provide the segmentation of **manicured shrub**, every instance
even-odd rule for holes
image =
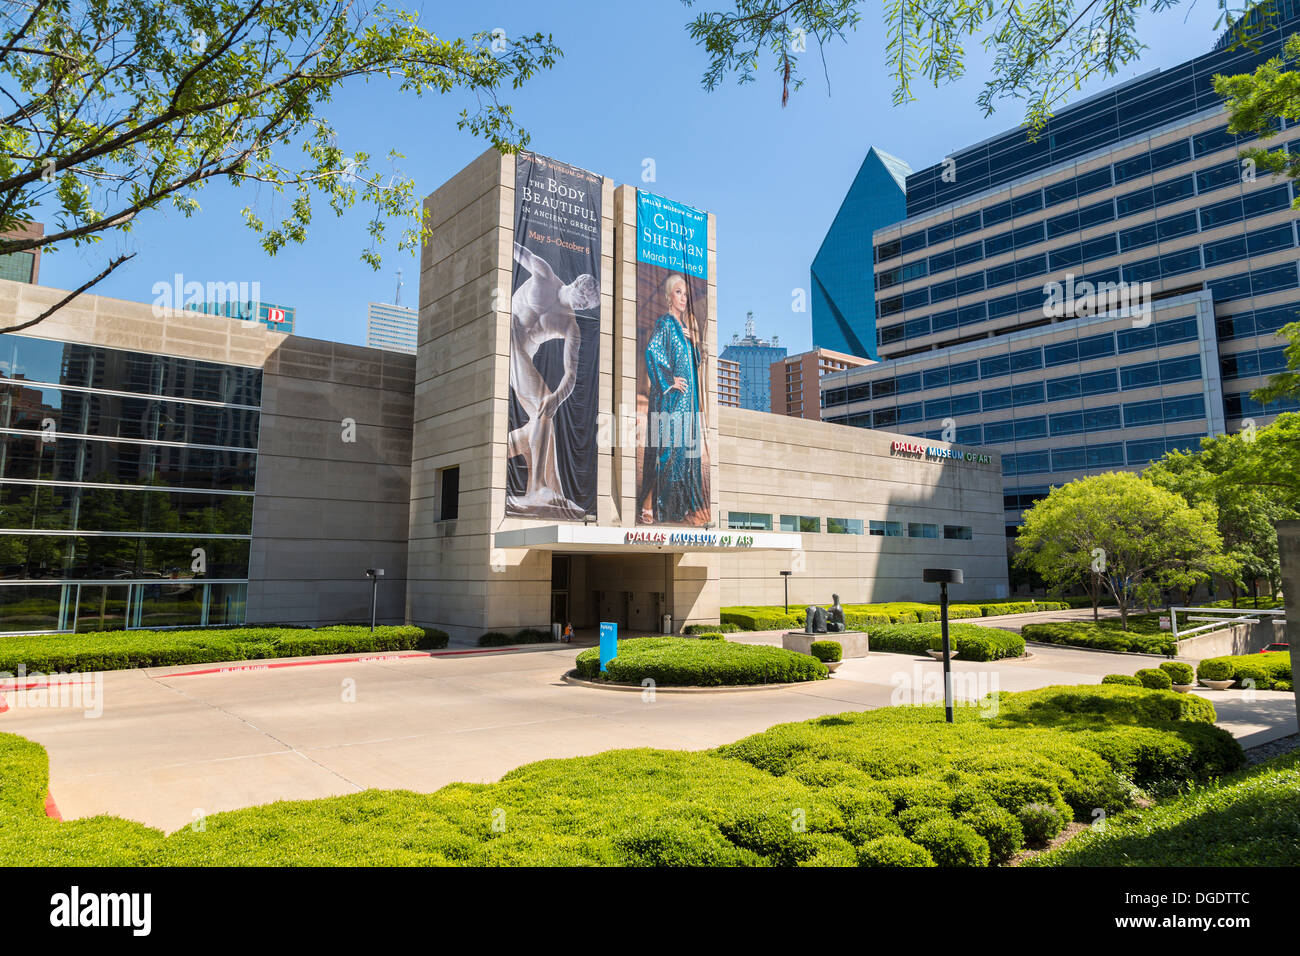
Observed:
[[[1103,677],[1101,683],[1115,685],[1136,686],[1141,687],[1142,683],[1140,679],[1134,675],[1118,674],[1110,674]]]
[[[1210,658],[1199,662],[1196,671],[1197,677],[1202,680],[1228,680],[1233,678],[1233,668],[1226,658]]]
[[[874,839],[859,848],[857,855],[858,865],[865,867],[932,867],[936,865],[934,859],[926,849],[901,836],[888,835]]]
[[[132,630],[89,632],[72,635],[9,635],[0,637],[0,673],[16,673],[20,665],[28,671],[45,673],[106,670],[330,654],[386,652],[447,647],[448,635],[443,631],[415,626],[379,626],[372,634],[368,625],[340,625],[317,628],[270,627],[245,627],[166,631]]]
[[[714,829],[700,826],[697,822],[673,819],[641,823],[614,837],[613,844],[620,856],[619,863],[629,866],[674,866],[687,867],[756,865],[762,862],[762,858],[752,851],[735,845]]]
[[[1194,682],[1194,670],[1189,664],[1179,661],[1166,661],[1159,665],[1160,669],[1165,671],[1169,676],[1173,684],[1188,685]]]
[[[950,639],[953,649],[966,661],[988,661],[1024,655],[1024,640],[1012,632],[953,622],[950,626]],[[922,655],[941,637],[941,625],[937,623],[920,624],[897,624],[880,627],[871,632],[871,650]]]
[[[1016,814],[1022,828],[1025,841],[1032,846],[1042,846],[1048,843],[1066,827],[1067,819],[1059,812],[1059,808],[1047,803],[1034,802],[1024,805]]]
[[[839,642],[831,640],[817,640],[810,643],[810,654],[823,663],[840,661],[842,657],[842,646]]]
[[[515,640],[514,636],[503,632],[494,631],[485,633],[478,638],[478,646],[487,647],[505,646],[514,644]]]
[[[720,632],[700,632],[695,635],[696,639],[703,640],[725,640],[724,635]]]
[[[1294,685],[1293,680],[1287,679],[1275,679],[1273,683],[1272,689],[1278,691],[1294,691]]]
[[[554,638],[550,632],[536,628],[525,628],[513,634],[509,634],[501,632],[487,632],[478,639],[478,646],[493,647],[552,642]]]
[[[1158,668],[1144,668],[1137,671],[1135,675],[1139,680],[1144,688],[1156,690],[1169,690],[1172,685],[1171,677],[1167,672]]]
[[[599,671],[599,648],[589,648],[576,655],[576,669],[579,675],[588,679],[601,679],[613,682],[638,684],[648,679],[660,686],[721,686],[800,682],[827,678],[829,673],[825,665],[808,655],[769,646],[677,637],[620,639],[617,646],[617,656],[608,662],[606,673]]]
[[[937,865],[943,867],[983,867],[989,864],[991,854],[988,842],[968,825],[948,817],[943,817],[930,820],[918,826],[911,836],[913,842],[927,850]]]
[[[992,803],[978,805],[960,814],[957,819],[969,826],[988,843],[992,863],[1002,863],[1011,859],[1023,846],[1025,841],[1023,826],[1014,814]]]
[[[897,820],[891,817],[867,815],[851,815],[846,820],[844,835],[849,842],[857,846],[863,846],[882,837],[903,837],[903,832]]]
[[[719,613],[720,621],[725,624],[730,624],[742,631],[790,630],[803,628],[804,623],[802,610],[786,613],[779,608],[755,607],[733,607],[724,609]]]
[[[945,807],[930,805],[919,805],[910,807],[897,814],[896,820],[905,835],[911,838],[919,827],[934,819],[951,819],[951,815]]]
[[[686,626],[683,630],[684,634],[698,635],[704,633],[734,633],[740,630],[736,625],[727,623],[720,623],[718,624],[693,624]]]
[[[1094,648],[1104,650],[1161,654],[1174,654],[1176,645],[1171,636],[1159,627],[1159,614],[1148,615],[1129,615],[1129,631],[1123,630],[1119,620],[1057,622],[1025,624],[1021,630],[1024,639],[1030,642]]]

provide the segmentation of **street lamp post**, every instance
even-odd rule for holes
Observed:
[[[785,589],[785,600],[784,605],[785,611],[788,615],[788,584],[789,578],[792,573],[790,570],[783,570],[779,572],[783,577]]]
[[[370,632],[373,634],[375,628],[377,605],[377,584],[378,578],[384,576],[385,572],[383,568],[369,568],[365,573],[372,583]]]
[[[953,724],[953,705],[950,660],[951,651],[949,633],[948,610],[948,583],[959,584],[964,582],[963,570],[954,568],[923,568],[923,582],[928,583],[938,583],[940,587],[941,628],[943,660],[945,707],[946,721]]]

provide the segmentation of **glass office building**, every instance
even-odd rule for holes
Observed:
[[[89,631],[127,627],[240,624],[245,618],[262,384],[262,369],[14,335],[0,335],[0,632]]]
[[[1300,6],[1289,0],[1257,49],[1232,49],[1227,36],[1209,53],[1171,70],[1149,74],[1059,112],[1033,144],[1020,129],[991,139],[907,177],[907,218],[873,233],[875,338],[883,363],[823,378],[823,420],[995,447],[1003,453],[1006,523],[1017,525],[1022,509],[1053,486],[1101,470],[1141,467],[1171,448],[1194,447],[1200,437],[1240,428],[1248,418],[1261,427],[1295,402],[1262,407],[1248,395],[1285,365],[1279,327],[1300,317],[1294,184],[1259,175],[1237,155],[1248,146],[1300,150],[1300,125],[1292,123],[1258,142],[1228,134],[1226,112],[1210,86],[1213,75],[1244,73],[1275,54],[1300,21]],[[1090,302],[1084,293],[1105,288],[1139,296],[1145,308],[1138,314]],[[1051,289],[1077,291],[1081,307],[1062,312]]]
[[[415,355],[418,343],[418,310],[390,304],[370,303],[368,308],[366,345],[369,347]]]
[[[771,367],[773,363],[785,358],[787,354],[786,348],[779,346],[777,336],[770,341],[757,337],[752,313],[748,313],[744,336],[733,335],[733,340],[720,352],[720,358],[734,364],[738,368],[739,390],[739,407],[757,411],[771,411]]]

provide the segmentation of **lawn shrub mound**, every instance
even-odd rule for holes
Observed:
[[[1176,643],[1167,631],[1160,630],[1158,614],[1135,614],[1128,617],[1129,631],[1123,630],[1119,619],[1025,624],[1021,630],[1024,640],[1033,642],[1095,648],[1103,650],[1173,655],[1176,650]]]
[[[1206,659],[1199,662],[1195,675],[1202,680],[1235,680],[1238,687],[1244,686],[1243,681],[1250,679],[1254,681],[1254,688],[1261,690],[1293,690],[1290,653],[1285,651],[1243,655],[1232,655]]]
[[[16,673],[20,664],[29,672],[91,671],[345,653],[386,652],[447,647],[448,635],[443,631],[415,626],[377,626],[372,634],[367,625],[342,625],[319,628],[274,628],[252,627],[169,631],[127,630],[82,633],[74,635],[0,636],[0,673]]]
[[[1173,684],[1170,674],[1160,668],[1144,668],[1137,671],[1135,675],[1144,688],[1159,690],[1170,690]]]
[[[694,624],[686,626],[683,630],[683,634],[697,635],[703,633],[732,633],[739,632],[741,629],[734,624],[724,623],[718,624]]]
[[[1160,669],[1170,676],[1172,684],[1189,685],[1194,682],[1194,671],[1191,665],[1180,661],[1167,661],[1160,664]]]
[[[1133,686],[1141,687],[1142,683],[1140,679],[1134,675],[1118,674],[1110,674],[1103,677],[1101,683],[1106,684]]]
[[[1022,656],[1025,651],[1024,639],[1012,632],[970,624],[951,623],[949,627],[950,641],[955,651],[964,659],[970,661],[987,661]],[[941,646],[941,624],[937,623],[887,625],[870,631],[871,650],[924,655],[929,648]]]
[[[775,647],[741,644],[718,640],[672,637],[650,637],[618,640],[616,657],[609,661],[605,674],[599,671],[599,648],[584,649],[575,659],[578,676],[592,680],[638,684],[647,679],[661,686],[725,686],[799,682],[826,678],[830,675],[825,665],[811,656]]]
[[[1132,810],[1108,819],[1105,829],[1093,828],[1063,846],[1032,861],[1032,865],[1059,866],[1261,866],[1294,867],[1300,855],[1300,752],[1292,752],[1161,802],[1147,809]]]
[[[1203,781],[1239,766],[1243,756],[1230,737],[1212,725],[1213,707],[1199,698],[1137,687],[1051,687],[956,709],[957,723],[947,724],[941,707],[893,707],[784,724],[712,751],[620,750],[587,757],[545,760],[516,768],[494,784],[452,784],[432,794],[373,790],[337,798],[271,804],[208,816],[203,831],[186,826],[166,837],[156,830],[110,816],[64,823],[43,817],[46,767],[44,749],[17,736],[0,735],[0,865],[564,865],[980,866],[1007,861],[1031,840],[1044,840],[1071,818],[1090,821],[1095,807],[1114,815],[1134,804],[1134,766],[1164,769],[1159,782],[1173,787]],[[1138,749],[1152,756],[1144,763],[1125,762]]]
[[[840,642],[832,640],[817,640],[810,643],[810,654],[818,660],[824,663],[836,662],[842,660],[843,649]]]
[[[871,604],[844,604],[845,621],[850,630],[873,630],[877,627],[892,624],[909,624],[935,622],[941,617],[938,605],[916,602],[886,602]],[[721,608],[720,619],[742,631],[795,629],[804,627],[806,608],[792,608],[787,612],[783,606],[735,606]],[[962,619],[1050,610],[1064,610],[1069,606],[1063,601],[1011,602],[949,604],[949,619]]]

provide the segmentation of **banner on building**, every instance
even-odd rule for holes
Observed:
[[[509,421],[506,514],[512,516],[577,520],[596,511],[602,179],[599,175],[523,151],[516,156],[515,202],[509,379]]]
[[[638,420],[637,491],[637,523],[702,526],[712,522],[709,482],[708,407],[709,384],[707,266],[707,214],[688,206],[639,190],[637,205],[637,409]]]

